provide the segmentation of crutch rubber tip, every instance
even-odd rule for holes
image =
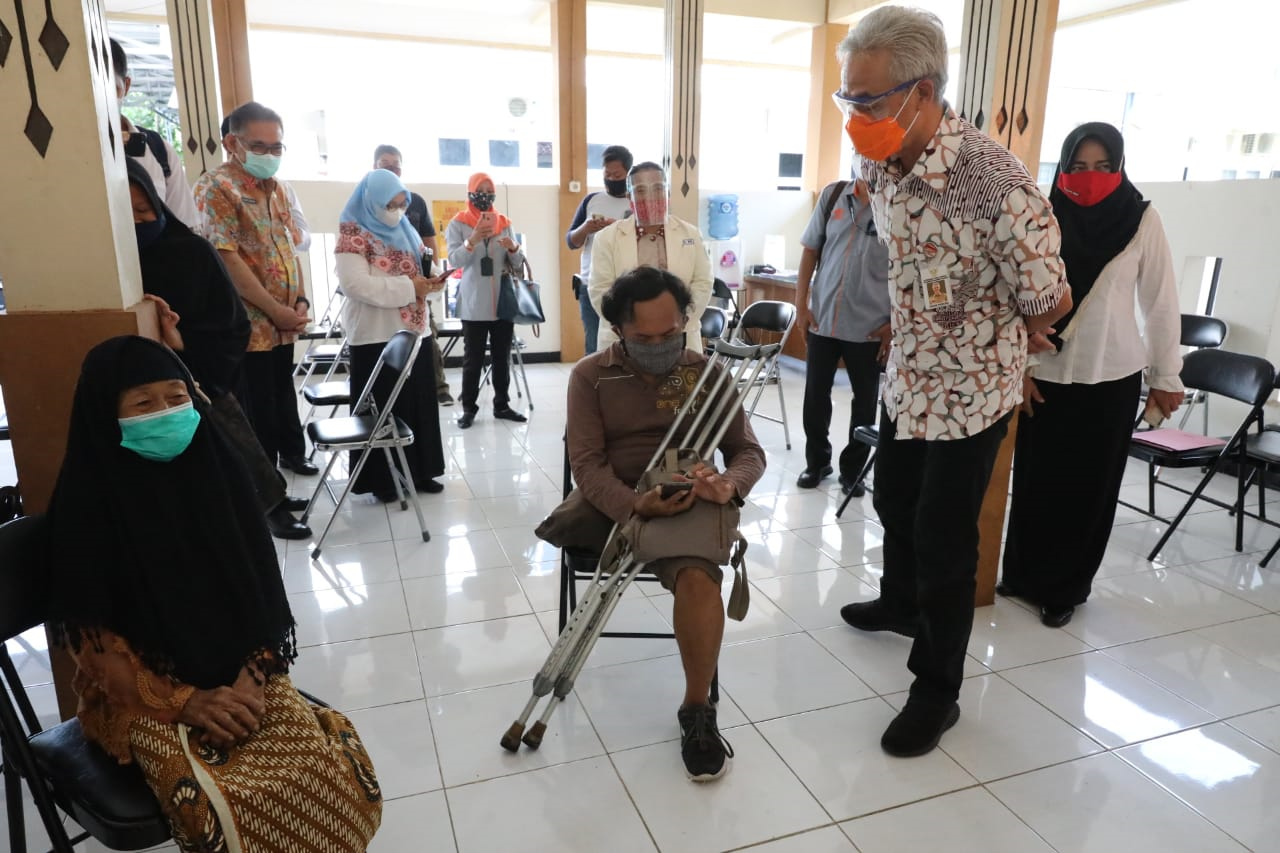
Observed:
[[[509,752],[517,752],[519,749],[521,736],[524,731],[524,725],[518,721],[513,723],[500,740],[500,745]]]
[[[317,547],[312,550],[311,555],[311,560],[317,560],[321,552],[321,548]]]
[[[423,530],[422,535],[422,541],[429,542],[431,538],[429,532]]]
[[[539,748],[542,742],[546,729],[546,724],[538,720],[529,730],[524,736],[522,740],[529,748],[535,750]]]

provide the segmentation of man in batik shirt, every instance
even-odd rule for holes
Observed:
[[[884,530],[884,571],[878,600],[844,606],[842,616],[852,626],[867,631],[889,630],[915,638],[907,665],[915,677],[906,704],[880,740],[885,752],[903,757],[929,753],[959,717],[958,697],[973,616],[981,503],[1012,412],[1020,402],[1029,337],[1042,347],[1051,326],[1072,304],[1059,252],[1060,232],[1048,201],[1014,155],[955,114],[942,98],[947,74],[947,50],[941,22],[929,12],[885,6],[866,16],[841,44],[842,90],[834,98],[847,117],[846,129],[859,155],[858,171],[869,186],[877,230],[889,248],[892,339],[883,394],[874,504]]]

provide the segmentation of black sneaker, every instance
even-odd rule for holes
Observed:
[[[960,715],[958,704],[954,702],[943,704],[933,704],[909,698],[902,710],[886,729],[881,740],[882,749],[887,753],[896,757],[913,757],[923,755],[936,748],[943,734],[957,722]]]
[[[734,755],[732,747],[719,733],[716,723],[716,710],[712,705],[703,705],[681,707],[676,714],[682,733],[682,756],[688,777],[695,782],[706,782],[718,779],[727,772],[730,758]]]
[[[841,608],[841,617],[851,626],[864,631],[889,631],[913,638],[918,634],[918,619],[892,610],[883,603],[882,599],[876,599],[872,601],[851,603]]]

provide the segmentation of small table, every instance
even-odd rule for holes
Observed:
[[[446,318],[436,324],[441,345],[442,360],[446,360],[463,336],[462,320],[455,318]]]

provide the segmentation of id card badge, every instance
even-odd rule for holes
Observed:
[[[480,272],[482,276],[492,277],[494,273],[494,268],[493,259],[487,255],[480,260]]]
[[[951,281],[948,268],[944,266],[931,266],[923,268],[920,279],[921,297],[925,309],[932,310],[951,304],[952,299]]]

